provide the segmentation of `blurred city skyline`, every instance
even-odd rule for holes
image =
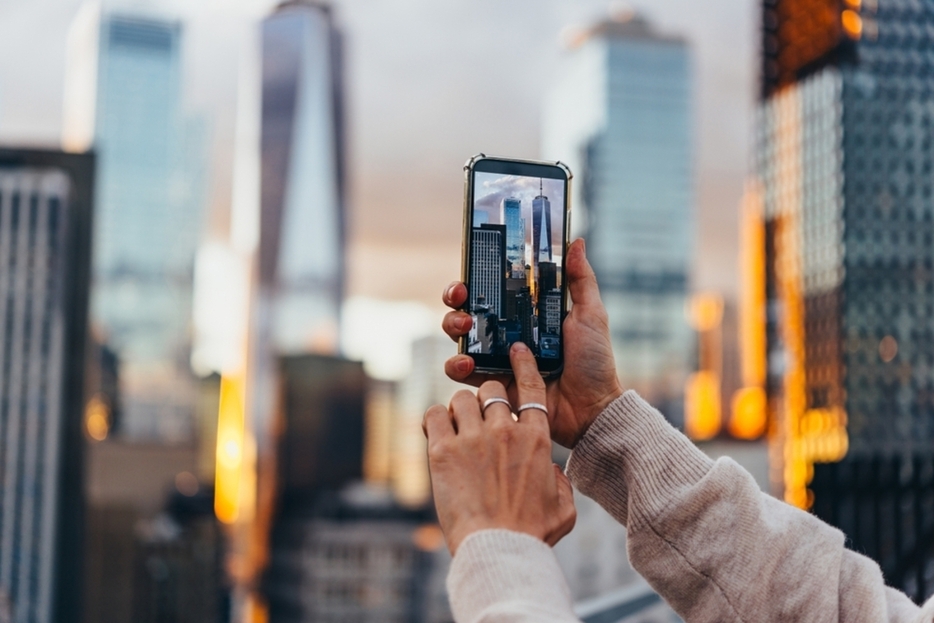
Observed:
[[[350,302],[377,317],[403,303],[417,302],[438,314],[440,289],[460,273],[462,162],[477,151],[532,159],[540,156],[541,105],[563,52],[561,39],[627,5],[645,14],[661,32],[684,35],[691,44],[696,67],[694,155],[698,245],[693,266],[693,289],[721,291],[730,299],[736,292],[737,214],[748,163],[757,56],[754,4],[725,0],[700,5],[679,0],[651,4],[610,4],[603,0],[528,2],[503,4],[407,0],[403,2],[332,2],[347,43],[350,231],[347,292]],[[225,236],[229,226],[239,60],[252,27],[276,4],[268,0],[207,1],[194,4],[170,0],[104,3],[180,18],[184,23],[183,62],[183,108],[210,118],[209,207],[203,241]],[[59,0],[33,4],[17,3],[0,8],[0,37],[7,52],[0,57],[0,139],[9,144],[56,145],[60,141],[66,33],[81,1]]]

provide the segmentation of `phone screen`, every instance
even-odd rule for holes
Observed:
[[[566,251],[568,180],[566,170],[559,166],[491,159],[477,161],[469,175],[468,200],[470,204],[467,262],[468,311],[474,322],[466,341],[466,352],[474,357],[480,368],[510,370],[508,355],[510,346],[517,341],[525,343],[536,354],[542,372],[558,372],[562,362],[562,322],[566,310],[563,262]]]

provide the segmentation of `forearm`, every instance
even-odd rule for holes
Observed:
[[[540,540],[525,534],[504,530],[483,530],[472,534],[461,543],[453,560],[447,581],[448,591],[454,620],[460,623],[518,623],[523,622],[564,623],[579,622],[573,612],[570,592],[551,548]]]
[[[601,413],[572,454],[567,471],[572,481],[582,492],[596,500],[629,529],[629,554],[634,568],[688,621],[792,620],[825,621],[917,621],[918,609],[901,594],[886,588],[875,563],[845,549],[843,534],[810,515],[761,493],[750,475],[729,458],[713,462],[634,393],[630,391]]]

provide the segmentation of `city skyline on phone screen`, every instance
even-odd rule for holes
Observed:
[[[512,343],[521,341],[529,346],[537,356],[546,359],[560,358],[562,307],[563,260],[565,232],[565,180],[474,171],[468,306],[473,323],[468,339],[468,353],[486,355],[506,355]]]

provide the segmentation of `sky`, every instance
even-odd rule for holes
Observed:
[[[441,290],[460,274],[460,257],[464,161],[479,152],[523,158],[538,158],[542,104],[562,53],[561,34],[573,26],[585,26],[605,16],[612,5],[602,0],[334,0],[337,21],[346,36],[350,223],[348,295],[358,303],[368,300],[375,311],[383,301],[398,305],[418,304],[439,315]],[[751,0],[655,0],[630,3],[663,32],[684,35],[692,45],[695,74],[695,190],[698,230],[692,287],[717,291],[732,299],[737,289],[738,208],[748,167],[758,50],[756,32],[758,3]],[[229,221],[232,156],[238,66],[247,33],[276,3],[266,0],[120,0],[119,5],[140,6],[185,20],[184,93],[186,109],[209,119],[212,152],[210,200],[205,238],[225,236]],[[56,146],[60,138],[66,33],[81,0],[0,0],[0,143]]]
[[[522,217],[526,222],[526,244],[531,249],[533,231],[532,204],[535,197],[539,195],[541,182],[541,190],[548,199],[551,210],[551,244],[556,263],[561,264],[561,247],[563,235],[564,191],[564,182],[559,180],[515,176],[481,172],[476,174],[475,199],[475,211],[482,210],[488,213],[488,222],[492,224],[502,224],[501,213],[501,204],[504,198],[518,198],[521,203]]]

